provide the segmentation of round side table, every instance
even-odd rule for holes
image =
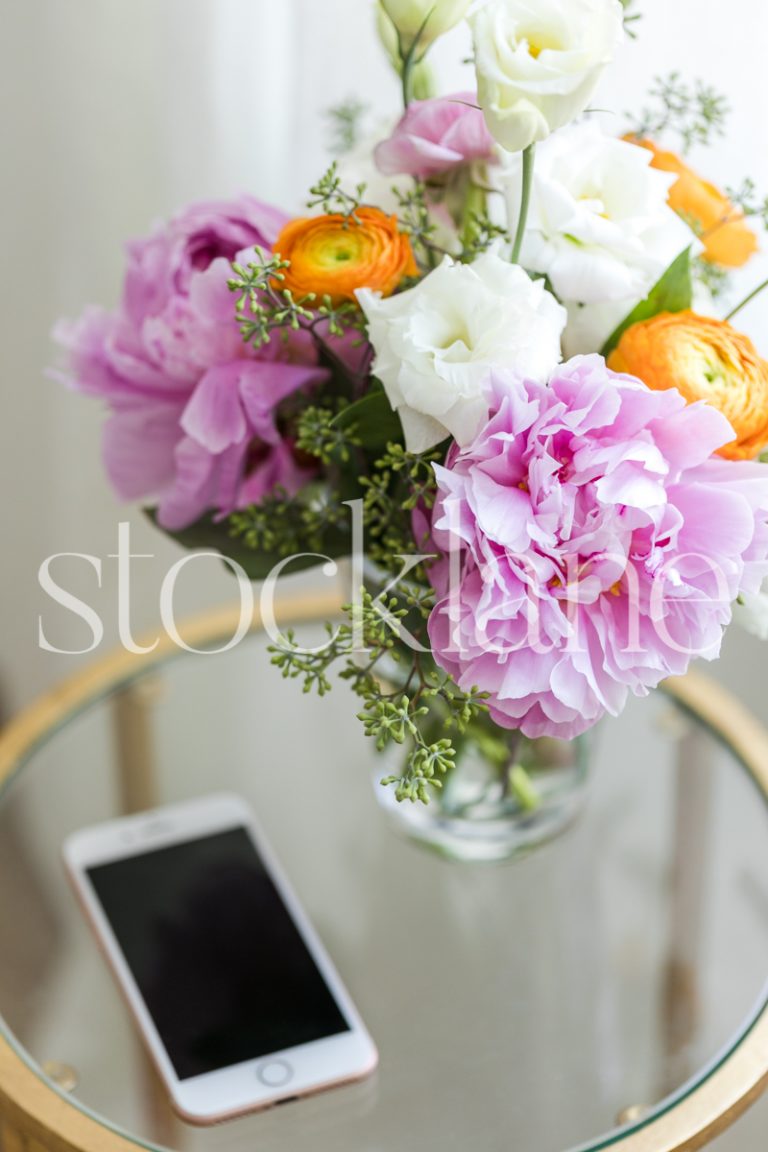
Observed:
[[[343,683],[322,702],[306,696],[270,668],[260,619],[240,646],[215,654],[236,631],[239,612],[221,611],[181,630],[194,656],[163,640],[147,658],[118,652],[40,699],[0,735],[0,1147],[5,1152],[117,1152],[167,1148],[179,1152],[374,1152],[382,1149],[501,1152],[681,1152],[704,1146],[760,1094],[768,1081],[768,734],[736,701],[698,673],[673,683],[597,730],[591,794],[581,819],[559,839],[523,860],[500,866],[457,866],[395,836],[371,794],[372,756]],[[368,1025],[382,1055],[377,1074],[364,1082],[205,1130],[191,1127],[174,1116],[65,880],[60,859],[61,843],[75,829],[157,804],[230,789],[248,798]],[[276,615],[310,643],[320,643],[319,622],[340,610],[337,594],[285,595]]]

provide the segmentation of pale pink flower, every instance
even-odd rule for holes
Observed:
[[[375,151],[376,164],[381,172],[389,176],[401,174],[411,175],[423,180],[432,178],[477,161],[491,162],[495,156],[495,144],[487,128],[483,114],[477,106],[477,97],[472,93],[458,93],[450,96],[412,102],[390,137],[378,145]]]

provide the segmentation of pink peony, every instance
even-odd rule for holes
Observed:
[[[387,176],[402,174],[411,175],[420,179],[429,179],[475,161],[493,161],[495,154],[495,144],[487,128],[483,114],[477,106],[477,97],[472,93],[459,93],[452,96],[412,102],[390,138],[379,144],[375,151],[376,165]]]
[[[246,262],[254,246],[271,247],[287,217],[247,195],[232,201],[193,204],[150,237],[130,243],[122,304],[113,312],[91,308],[77,322],[58,325],[56,337],[70,352],[70,383],[78,390],[103,397],[111,410],[104,436],[105,467],[116,492],[123,500],[156,499],[160,524],[171,530],[181,529],[211,510],[222,515],[259,499],[277,484],[294,492],[313,474],[298,466],[289,445],[279,433],[276,421],[278,404],[292,392],[325,379],[309,337],[299,334],[287,344],[277,342],[257,352],[243,344],[234,315],[234,299],[227,286],[231,261],[239,256]]]
[[[436,467],[439,495],[432,516],[432,539],[443,555],[430,574],[439,598],[428,623],[435,659],[465,690],[475,686],[487,692],[494,721],[532,736],[575,737],[607,713],[618,714],[631,691],[642,696],[667,676],[683,674],[693,656],[715,659],[737,595],[758,590],[768,569],[768,475],[763,465],[727,461],[711,454],[734,436],[722,414],[702,403],[687,405],[677,390],[653,392],[638,380],[609,371],[599,356],[586,356],[561,365],[548,386],[497,374],[492,383],[493,408],[489,423],[466,449],[451,448],[445,467]]]

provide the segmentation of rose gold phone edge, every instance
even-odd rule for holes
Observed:
[[[196,1127],[208,1127],[267,1110],[283,1102],[306,1098],[363,1081],[376,1070],[379,1060],[377,1048],[335,967],[265,840],[250,808],[240,797],[218,792],[212,796],[160,807],[127,817],[121,817],[81,829],[67,837],[62,849],[65,874],[94,939],[141,1039],[142,1046],[167,1094],[171,1108],[182,1120]],[[356,1071],[330,1077],[305,1088],[286,1086],[263,1099],[205,1114],[190,1112],[179,1100],[175,1088],[184,1082],[175,1075],[172,1063],[104,911],[96,897],[87,895],[85,865],[75,865],[71,853],[72,846],[91,833],[115,831],[127,825],[175,813],[213,801],[235,800],[246,821],[217,826],[223,831],[227,827],[246,827],[280,897],[298,930],[304,945],[350,1027],[349,1035],[361,1038],[368,1045],[368,1058]],[[94,858],[87,867],[140,854],[159,846],[143,844],[138,851],[118,851],[103,858]],[[152,1032],[148,1031],[134,1001],[134,997],[140,1001],[152,1026]],[[122,958],[132,986],[132,995],[113,952]],[[185,835],[182,827],[167,843],[183,842]],[[247,1063],[260,1063],[279,1054],[272,1052]],[[221,1074],[241,1066],[233,1065],[205,1075]],[[91,904],[92,900],[106,924],[103,929]],[[324,1045],[335,1038],[328,1037],[312,1043]],[[161,1050],[168,1064],[166,1070],[156,1048]]]

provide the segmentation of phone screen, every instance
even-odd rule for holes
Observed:
[[[351,1030],[325,982],[272,881],[246,828],[236,828],[89,868],[86,874],[104,911],[144,999],[180,1081]]]

